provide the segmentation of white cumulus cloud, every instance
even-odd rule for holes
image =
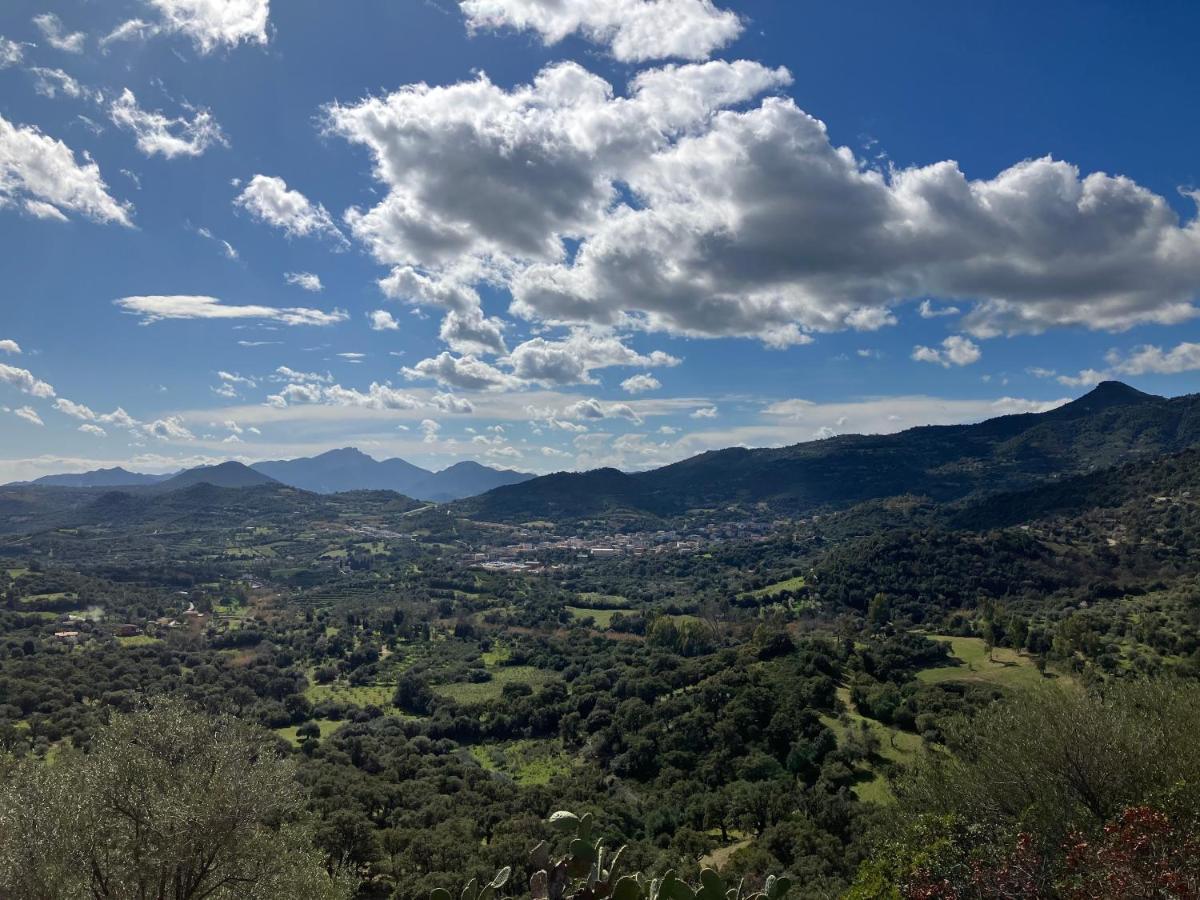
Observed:
[[[913,349],[912,360],[938,364],[947,368],[954,366],[963,366],[975,363],[981,358],[981,351],[977,344],[962,335],[952,335],[944,340],[940,349],[918,345]]]
[[[636,394],[656,390],[662,387],[661,382],[653,376],[647,373],[642,373],[630,377],[621,382],[622,389],[631,394]]]
[[[219,47],[234,47],[243,42],[264,45],[268,42],[269,0],[145,0],[159,15],[158,22],[150,22],[137,18],[126,21],[101,40],[102,47],[117,41],[149,38],[162,32],[182,34],[191,39],[200,54],[207,54]]]
[[[0,209],[17,201],[35,206],[30,211],[35,213],[41,205],[52,206],[61,215],[64,211],[78,213],[98,222],[112,222],[130,226],[131,207],[114,199],[109,193],[97,164],[85,155],[83,164],[77,162],[74,152],[65,143],[43,134],[35,127],[15,125],[0,115]]]
[[[282,178],[256,174],[245,187],[235,200],[235,205],[249,212],[253,218],[280,229],[290,236],[327,236],[342,244],[345,239],[327,211],[322,205],[313,203],[300,192],[290,189]]]
[[[516,389],[522,385],[519,380],[484,361],[470,355],[456,356],[446,350],[437,356],[422,360],[413,366],[402,368],[403,375],[411,379],[431,379],[447,386],[468,390],[487,390]]]
[[[703,59],[738,37],[743,26],[735,13],[715,7],[711,0],[461,0],[460,5],[472,30],[505,28],[536,31],[546,44],[555,44],[576,32],[591,41],[608,47],[616,59],[627,62],[676,57],[688,59]]]
[[[372,310],[367,315],[371,330],[378,331],[390,331],[399,330],[399,324],[390,312],[383,310]]]
[[[56,392],[51,385],[35,376],[28,370],[0,363],[0,383],[5,383],[28,395],[43,399],[49,399],[55,397]]]

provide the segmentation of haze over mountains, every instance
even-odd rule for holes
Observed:
[[[463,461],[435,473],[397,458],[378,461],[354,448],[343,448],[308,458],[262,462],[247,466],[236,462],[200,467],[173,474],[153,475],[134,473],[118,467],[82,473],[44,476],[31,483],[42,486],[81,488],[106,488],[159,486],[163,489],[171,490],[207,482],[219,487],[241,487],[279,483],[317,493],[331,493],[361,490],[386,490],[421,499],[441,502],[469,497],[503,485],[515,484],[535,477],[526,473],[491,468],[472,461]]]
[[[327,452],[311,458],[256,463],[250,468],[283,483],[318,493],[332,493],[353,490],[389,490],[419,499],[442,501],[464,498],[504,485],[516,484],[534,478],[530,474],[491,468],[472,461],[460,462],[438,472],[429,471],[398,458],[378,461],[354,448],[344,448]]]

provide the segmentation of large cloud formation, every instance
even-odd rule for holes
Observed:
[[[882,172],[831,140],[825,125],[784,96],[755,98],[787,85],[790,75],[755,63],[714,61],[645,70],[618,96],[610,83],[571,62],[547,66],[530,84],[504,89],[484,77],[448,86],[411,85],[388,95],[328,109],[328,129],[372,151],[376,176],[389,192],[378,205],[346,214],[352,233],[393,271],[381,284],[390,296],[465,311],[479,306],[473,286],[482,278],[510,289],[514,315],[553,324],[635,328],[679,335],[754,337],[776,347],[808,342],[813,332],[876,328],[895,323],[893,309],[905,300],[944,298],[966,307],[960,329],[977,338],[1071,326],[1118,331],[1143,323],[1177,323],[1198,314],[1193,302],[1200,284],[1200,225],[1181,219],[1164,199],[1125,177],[1090,173],[1050,157],[1020,161],[989,179],[970,179],[953,160]]]

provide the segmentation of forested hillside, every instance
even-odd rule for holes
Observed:
[[[1200,398],[1193,396],[1169,399],[1144,394],[1117,382],[1105,382],[1083,397],[1047,413],[1004,416],[973,425],[914,428],[894,435],[842,436],[776,449],[730,449],[712,452],[649,472],[627,475],[611,470],[555,475],[496,490],[460,504],[465,514],[488,520],[507,521],[576,519],[627,514],[662,519],[696,510],[722,511],[731,506],[751,510],[756,503],[792,515],[903,494],[921,494],[943,503],[983,491],[1010,490],[1192,446],[1200,442]]]

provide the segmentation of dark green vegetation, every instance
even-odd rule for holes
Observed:
[[[93,764],[108,734],[126,734],[145,697],[165,697],[272,732],[304,811],[288,810],[329,874],[350,881],[357,898],[418,898],[438,889],[479,896],[505,866],[513,868],[496,896],[518,896],[544,870],[549,896],[586,896],[572,878],[626,884],[624,897],[686,897],[706,883],[775,896],[789,876],[792,897],[1024,896],[983,891],[970,872],[993,873],[998,884],[1037,864],[1036,897],[1121,896],[1072,888],[1107,876],[1072,840],[1096,848],[1125,829],[1173,865],[1193,851],[1177,838],[1195,828],[1196,680],[1200,665],[1200,450],[1191,446],[1196,397],[1167,401],[1108,386],[1057,412],[879,438],[848,438],[774,451],[730,451],[679,464],[681,474],[554,476],[443,507],[380,490],[319,495],[280,484],[106,490],[21,485],[0,489],[0,746],[10,759],[9,791],[56,790]],[[561,834],[546,819],[563,808],[588,817],[588,838]],[[1028,791],[1000,794],[988,771],[1030,771]],[[935,861],[957,893],[925,894]],[[594,850],[597,839],[625,848],[618,871]],[[608,487],[578,500],[571,492],[598,479]],[[1072,781],[1076,761],[1100,774]],[[1140,859],[1111,877],[1136,878]],[[489,517],[497,503],[521,514]]]
[[[1194,751],[1200,736],[1200,693],[1192,682],[1116,683],[1092,694],[1045,687],[1023,693],[1019,702],[998,703],[949,731],[943,751],[926,755],[898,784],[899,801],[878,828],[876,856],[859,873],[850,898],[911,897],[1195,897],[1200,889],[1200,759]]]

